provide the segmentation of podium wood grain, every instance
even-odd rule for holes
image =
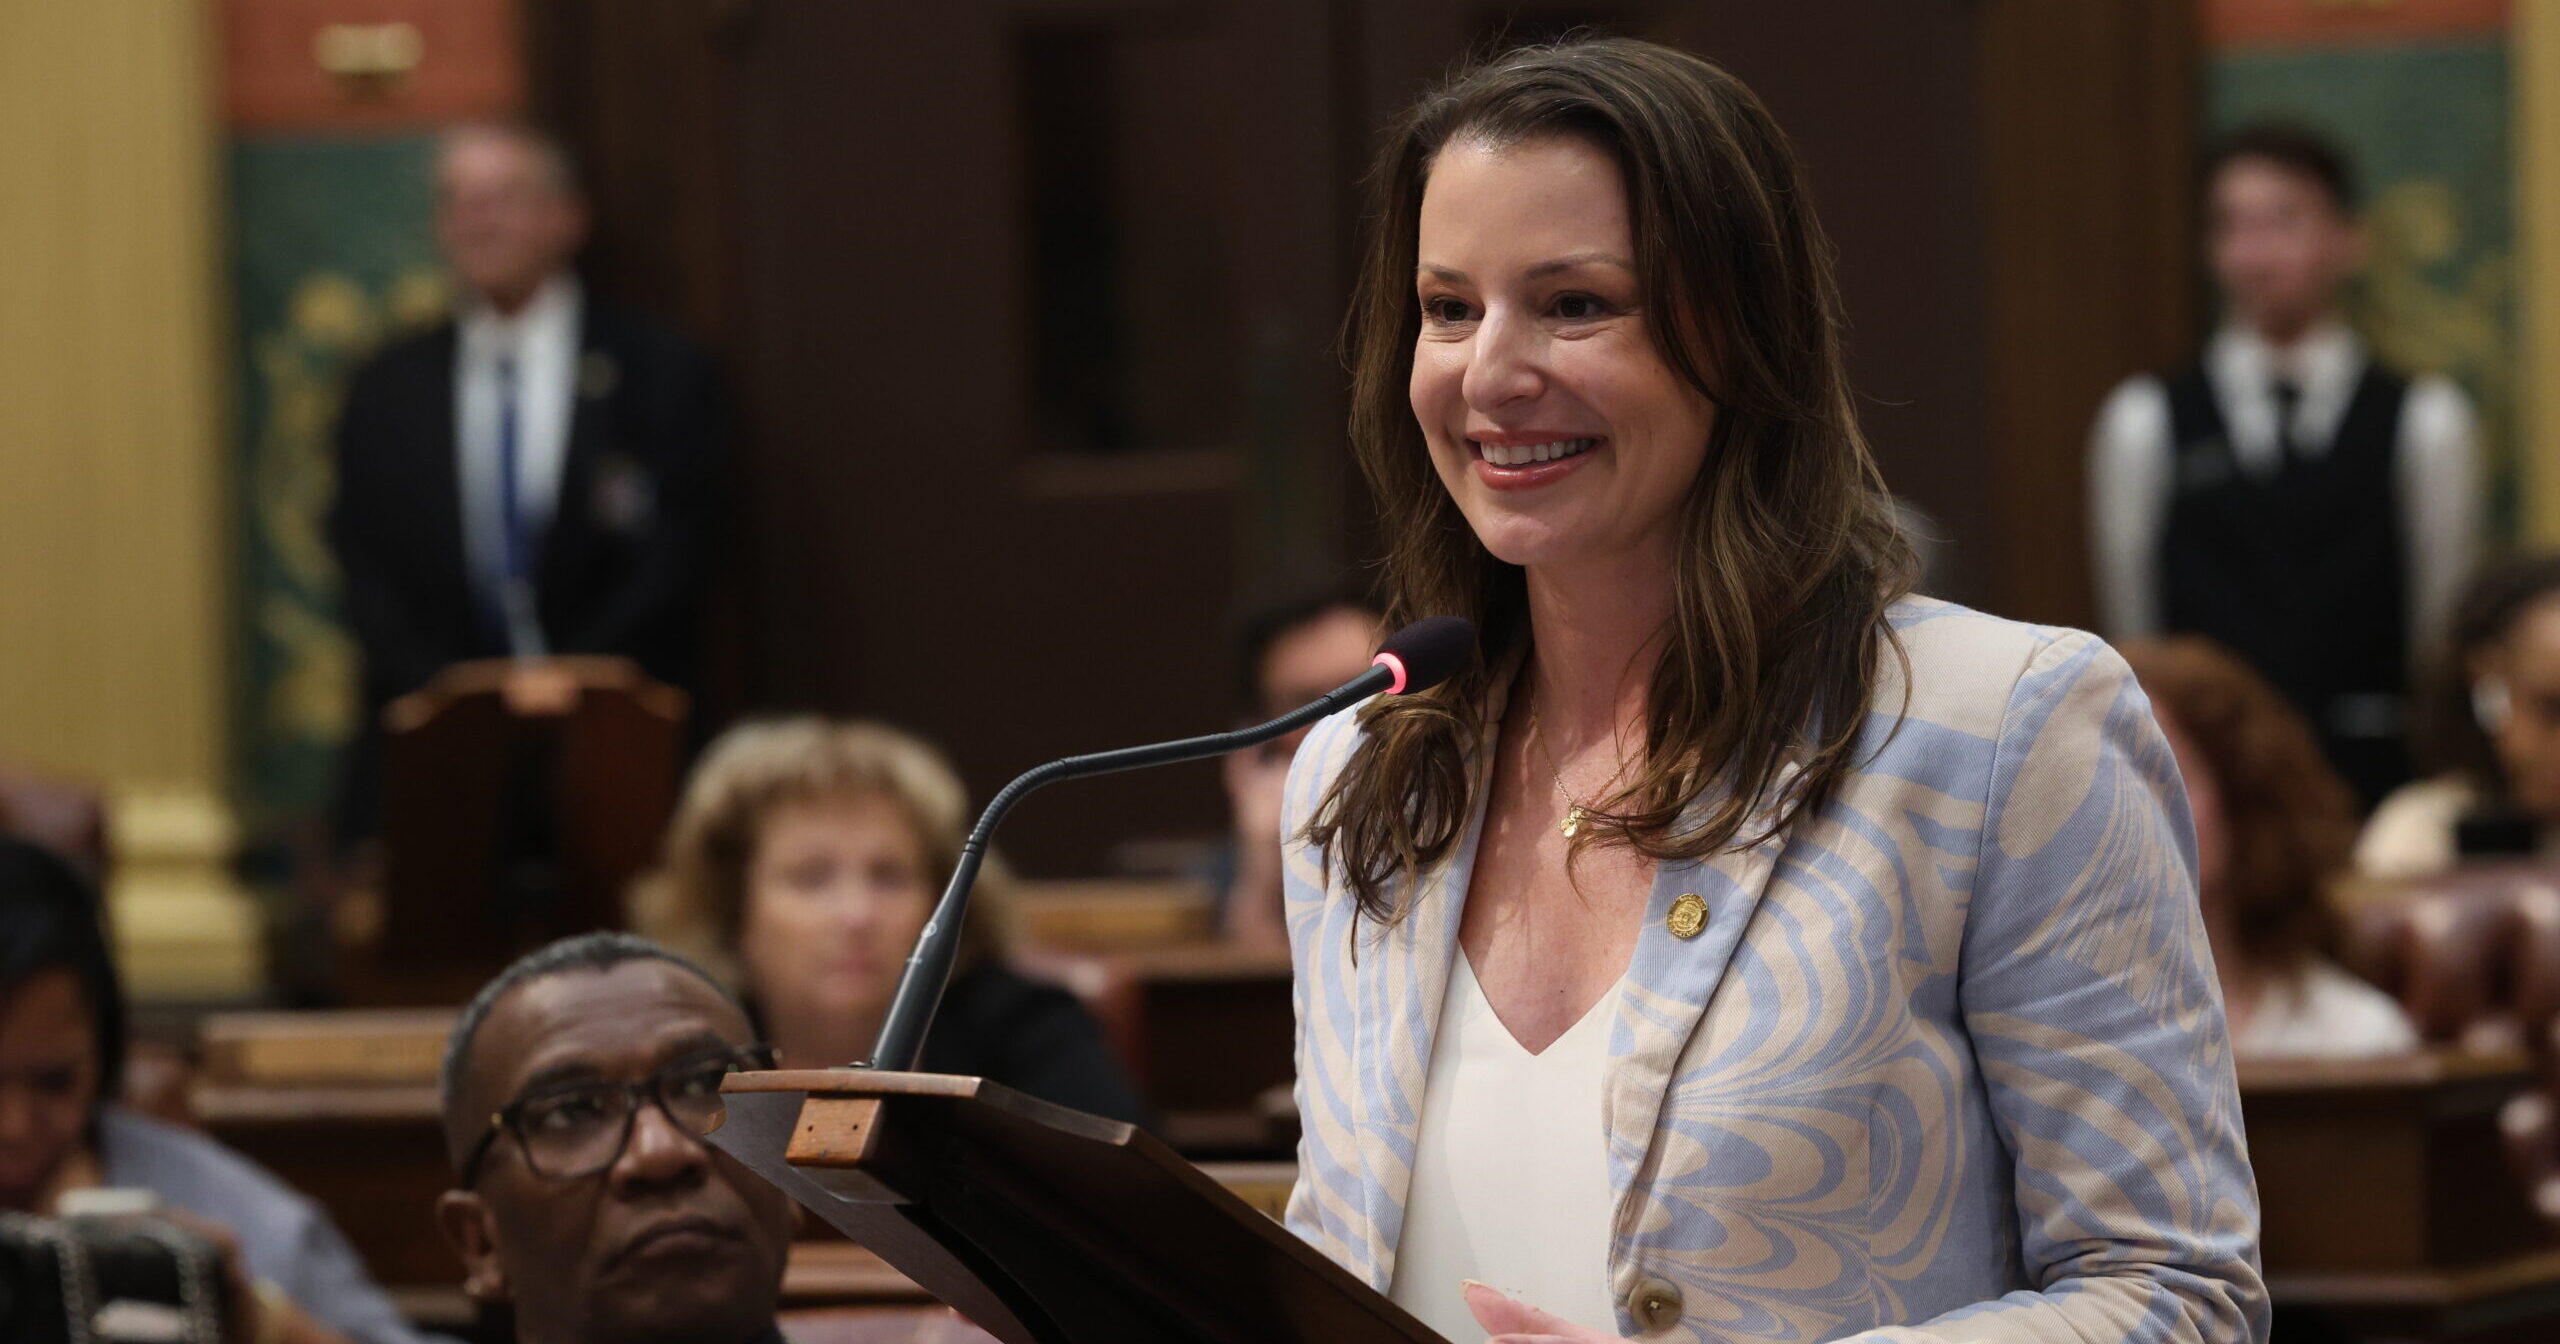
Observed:
[[[1436,1344],[1438,1336],[1156,1139],[1138,1129],[1031,1099],[976,1078],[821,1069],[732,1075],[725,1085],[730,1117],[712,1139],[814,1212],[1007,1344],[1308,1344]]]

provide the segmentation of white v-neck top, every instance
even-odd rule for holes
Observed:
[[[1453,963],[1433,1045],[1390,1297],[1447,1339],[1473,1344],[1486,1336],[1464,1303],[1461,1281],[1472,1278],[1586,1327],[1617,1333],[1616,1308],[1607,1278],[1613,1202],[1602,1104],[1612,990],[1541,1054],[1527,1053],[1493,1011],[1462,950]]]

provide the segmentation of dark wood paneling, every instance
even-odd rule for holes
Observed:
[[[741,132],[735,96],[735,49],[750,25],[751,9],[727,0],[531,0],[524,11],[528,60],[538,75],[529,95],[532,116],[571,146],[593,204],[593,228],[581,267],[607,296],[679,322],[691,334],[723,350],[734,344],[740,321],[736,148]]]
[[[2002,526],[1982,489],[1984,392],[1979,341],[1984,255],[1972,111],[1977,70],[1969,32],[1980,7],[1971,0],[1911,0],[1882,6],[1867,0],[1800,0],[1784,6],[1726,3],[1667,7],[1653,34],[1723,64],[1758,92],[1797,149],[1837,258],[1836,272],[1849,325],[1845,344],[1864,426],[1889,485],[1929,514],[1941,535],[1941,596],[1996,605],[1989,542]]]
[[[2037,0],[1990,0],[1979,8],[1981,140],[1985,191],[1987,458],[1982,464],[1997,522],[1991,549],[1993,605],[2004,615],[2082,625],[2094,619],[2086,520],[2086,443],[2093,415],[2110,386],[2131,372],[2168,367],[2191,357],[2197,335],[2193,198],[2196,57],[2192,7],[2186,0],[2130,0],[2057,6]]]
[[[2053,6],[2018,0],[1513,6],[1465,0],[1292,0],[1242,6],[1195,0],[957,0],[932,6],[544,0],[533,7],[538,97],[591,158],[603,218],[592,263],[603,283],[679,314],[719,342],[735,377],[744,432],[732,462],[736,509],[724,644],[735,689],[711,708],[813,708],[900,721],[947,744],[980,796],[1040,758],[1211,726],[1225,713],[1219,619],[1233,592],[1270,572],[1345,560],[1366,538],[1366,512],[1341,437],[1344,376],[1332,349],[1358,226],[1354,181],[1388,115],[1491,35],[1588,22],[1675,42],[1729,66],[1766,98],[1801,150],[1839,259],[1853,372],[1888,480],[1935,516],[1953,543],[1955,595],[2016,616],[2087,619],[2081,460],[2089,416],[2113,379],[2181,356],[2193,334],[2187,207],[2194,18],[2180,0]],[[1170,110],[1140,118],[1116,162],[1134,218],[1192,221],[1196,233],[1135,260],[1166,267],[1143,294],[1237,374],[1206,452],[1131,454],[1101,465],[1033,452],[1027,423],[1032,294],[1013,39],[1027,23],[1100,24],[1130,35],[1117,104]],[[1221,800],[1203,768],[1077,785],[1023,809],[1007,844],[1035,872],[1089,871],[1117,839],[1216,828]],[[1186,290],[1181,266],[1213,272]]]
[[[1286,415],[1250,417],[1247,438],[1187,459],[1100,463],[1038,460],[1026,447],[1026,264],[1012,58],[1013,7],[980,1],[929,6],[772,5],[757,12],[740,49],[742,206],[748,224],[744,292],[755,319],[737,347],[758,437],[742,469],[754,523],[740,555],[757,605],[746,647],[758,701],[885,717],[945,742],[981,798],[1017,770],[1054,755],[1216,727],[1227,712],[1220,618],[1239,582],[1289,535],[1327,527],[1323,515],[1271,516],[1265,475],[1274,461],[1339,456],[1339,375],[1323,352],[1340,300],[1328,30],[1315,6],[1043,6],[1043,23],[1087,16],[1140,36],[1142,93],[1183,116],[1138,131],[1130,189],[1167,194],[1145,217],[1196,219],[1219,277],[1183,318]],[[1024,807],[1007,846],[1034,871],[1089,870],[1119,838],[1220,828],[1223,808],[1213,773],[1204,766],[1075,785]]]

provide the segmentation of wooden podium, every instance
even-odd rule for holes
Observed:
[[[651,679],[628,659],[574,656],[541,660],[535,667],[555,686],[558,702],[529,713],[507,694],[509,676],[524,669],[503,660],[457,664],[385,709],[381,883],[370,918],[342,922],[343,983],[350,1001],[370,1006],[458,1003],[515,955],[559,936],[621,925],[624,887],[650,864],[679,787],[688,703],[683,692]]]
[[[1005,1344],[1442,1344],[1434,1332],[1136,1127],[1041,1102],[973,1077],[839,1069],[736,1074],[726,1080],[727,1118],[711,1140]]]

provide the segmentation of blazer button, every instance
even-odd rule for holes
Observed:
[[[1676,1284],[1660,1278],[1647,1278],[1640,1281],[1629,1295],[1628,1312],[1644,1333],[1658,1333],[1669,1329],[1678,1323],[1681,1317],[1684,1303],[1681,1289]]]

